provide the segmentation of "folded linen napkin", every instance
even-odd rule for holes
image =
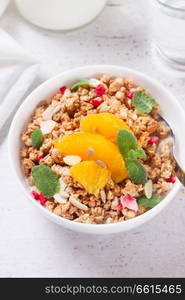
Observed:
[[[10,35],[1,29],[0,30],[0,86],[0,131],[5,123],[13,113],[23,99],[26,93],[33,83],[37,73],[39,65],[38,61],[33,57],[27,54]]]

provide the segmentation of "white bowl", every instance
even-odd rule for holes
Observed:
[[[11,125],[8,140],[8,147],[10,162],[17,181],[20,187],[29,201],[33,203],[42,213],[52,221],[66,228],[76,231],[91,234],[110,234],[123,231],[127,231],[140,225],[147,221],[159,213],[169,202],[173,200],[179,189],[180,183],[176,182],[171,190],[165,198],[155,207],[143,214],[135,218],[122,222],[111,224],[84,224],[71,221],[55,215],[35,201],[30,194],[30,190],[26,183],[25,178],[20,169],[20,149],[21,145],[20,138],[20,134],[27,123],[36,106],[44,99],[48,99],[57,92],[59,87],[63,85],[67,85],[69,86],[73,83],[82,79],[96,77],[96,75],[105,74],[122,77],[128,77],[134,80],[137,84],[146,88],[159,103],[164,117],[169,121],[174,131],[176,136],[177,150],[179,159],[184,166],[185,164],[185,140],[182,133],[185,127],[185,113],[175,97],[171,95],[168,90],[164,88],[161,84],[147,76],[137,71],[122,67],[107,65],[97,65],[77,68],[60,74],[55,77],[48,80],[35,89],[25,100],[18,110]]]

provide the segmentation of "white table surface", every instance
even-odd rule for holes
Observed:
[[[107,277],[146,277],[167,276],[172,277],[185,276],[185,195],[182,190],[165,210],[151,221],[135,230],[117,235],[105,236],[90,236],[74,233],[63,229],[44,218],[24,197],[17,186],[8,164],[7,145],[5,138],[0,147],[0,276],[15,277],[36,277],[40,276],[49,277]],[[35,55],[42,63],[45,71],[41,70],[35,85],[52,75],[77,66],[89,64],[109,63],[131,67],[144,72],[158,79],[168,88],[177,95],[184,106],[185,79],[182,74],[171,72],[158,63],[151,52],[151,34],[147,9],[148,0],[112,0],[94,23],[79,31],[63,34],[50,33],[31,26],[20,17],[13,4],[9,7],[5,14],[0,20],[0,26],[8,32],[29,52]]]

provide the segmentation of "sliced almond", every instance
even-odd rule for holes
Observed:
[[[64,197],[63,199],[60,194],[55,194],[54,197],[55,201],[59,203],[65,204],[67,201]]]
[[[43,113],[42,116],[44,120],[51,120],[53,115],[61,109],[61,105],[55,105],[57,106],[51,105],[49,106],[48,107]]]
[[[153,187],[152,180],[148,180],[144,187],[145,196],[146,196],[149,200],[152,196]]]
[[[101,191],[100,189],[100,196],[103,203],[106,203],[106,194],[103,188]]]
[[[81,157],[80,156],[72,155],[67,155],[69,156],[65,156],[63,159],[64,162],[68,165],[72,166],[77,164],[80,163],[81,159]]]
[[[41,122],[40,128],[43,134],[43,135],[51,133],[54,128],[55,127],[57,123],[55,121],[51,120],[49,120]]]
[[[63,191],[64,191],[67,186],[65,182],[63,181],[62,176],[59,180],[60,186],[60,190]]]
[[[115,197],[113,201],[112,200],[111,209],[116,210],[117,204],[118,206],[119,201],[118,197]]]
[[[100,160],[96,160],[97,164],[98,164],[103,167],[106,168],[107,168],[106,164],[102,161]]]
[[[67,199],[65,198],[69,198],[69,194],[64,191],[60,191],[59,193],[61,197]]]
[[[70,202],[76,207],[82,210],[87,211],[88,209],[88,207],[80,202],[81,201],[78,201],[74,195],[71,195],[69,199]]]

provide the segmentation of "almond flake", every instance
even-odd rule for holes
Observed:
[[[49,120],[41,122],[40,128],[43,134],[43,135],[51,133],[54,128],[55,127],[57,123],[55,121],[51,120]]]
[[[100,160],[96,160],[96,163],[105,168],[107,168],[106,164],[102,161]]]
[[[72,155],[67,155],[69,156],[65,156],[63,159],[64,162],[68,165],[72,166],[77,164],[80,163],[81,159],[81,157],[80,156]]]
[[[80,209],[85,211],[88,210],[88,207],[80,202],[80,200],[79,202],[73,194],[71,197],[70,195],[69,201],[76,207]]]
[[[44,120],[51,120],[53,115],[54,114],[60,110],[61,109],[61,105],[57,105],[55,106],[51,105],[43,112],[42,116]]]
[[[116,210],[117,204],[118,206],[119,201],[118,197],[115,197],[113,201],[112,200],[111,209]]]
[[[64,198],[62,198],[60,194],[56,194],[53,196],[56,202],[64,204],[68,201]]]
[[[60,184],[60,190],[63,191],[64,191],[67,186],[65,182],[63,181],[62,176],[59,180]]]
[[[64,191],[60,191],[59,193],[61,197],[67,199],[65,198],[69,198],[69,194]]]
[[[144,187],[145,196],[149,199],[152,197],[153,187],[152,180],[148,180]]]
[[[106,203],[106,194],[103,188],[101,191],[100,189],[100,196],[103,203]]]

